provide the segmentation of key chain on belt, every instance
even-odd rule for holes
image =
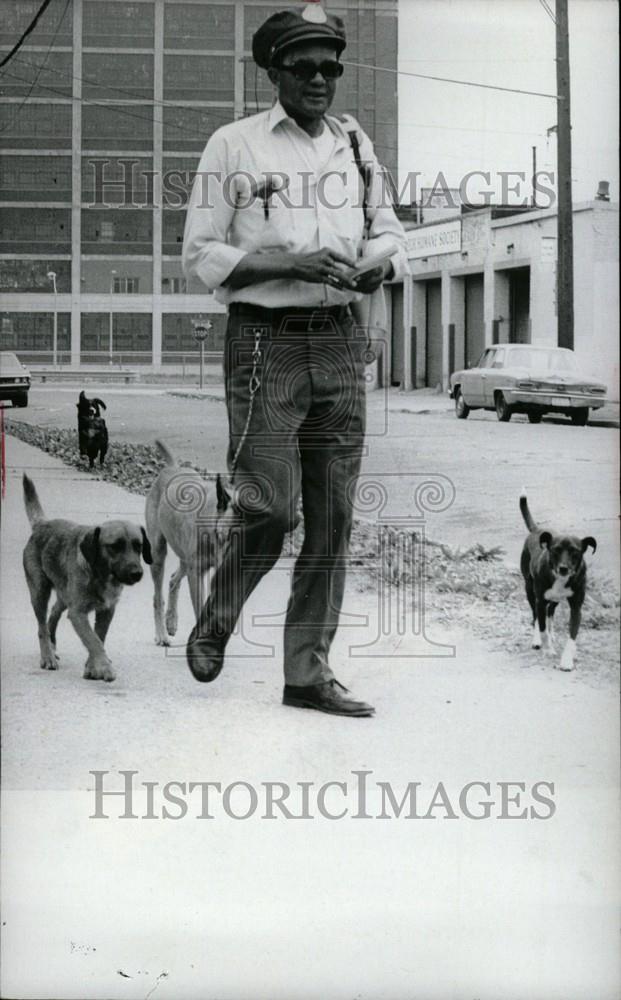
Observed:
[[[249,402],[247,416],[244,428],[238,445],[233,458],[231,466],[230,479],[232,482],[234,476],[238,460],[249,430],[251,420],[254,406],[255,397],[261,384],[260,378],[258,374],[258,369],[261,362],[261,352],[260,345],[263,331],[261,327],[257,327],[253,329],[254,341],[254,346],[252,356],[253,366],[249,384]]]

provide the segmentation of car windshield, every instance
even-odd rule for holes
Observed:
[[[5,352],[0,352],[0,374],[5,374],[17,372],[23,373],[23,368],[17,357],[13,353]]]
[[[545,372],[554,371],[575,372],[577,368],[574,355],[570,352],[562,349],[554,348],[547,350],[535,350],[527,347],[511,348],[508,353],[507,366],[523,368]]]

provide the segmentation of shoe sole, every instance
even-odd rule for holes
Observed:
[[[375,713],[375,708],[350,711],[344,711],[336,709],[332,709],[319,706],[313,702],[301,699],[283,698],[282,704],[291,707],[297,707],[301,708],[312,709],[323,712],[325,714],[331,714],[346,717],[372,717]]]
[[[186,661],[193,676],[196,680],[202,683],[209,683],[213,681],[218,677],[222,670],[224,665],[223,663],[214,668],[208,669],[202,669],[200,662],[201,657],[186,650]]]

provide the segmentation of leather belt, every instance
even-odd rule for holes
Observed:
[[[349,305],[320,306],[316,307],[288,307],[270,308],[244,302],[236,302],[229,305],[229,315],[234,317],[245,316],[252,322],[281,327],[285,321],[290,320],[297,331],[303,327],[308,330],[321,329],[327,325],[331,325],[329,321],[333,320],[339,323],[343,322],[351,316]]]

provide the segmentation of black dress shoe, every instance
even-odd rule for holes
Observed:
[[[375,709],[370,705],[347,696],[349,691],[335,679],[328,682],[309,686],[295,686],[285,684],[283,696],[283,704],[296,707],[311,708],[331,714],[356,717],[366,717],[374,715]]]
[[[216,638],[207,636],[199,637],[196,625],[190,634],[186,648],[186,656],[189,668],[197,681],[208,682],[215,680],[221,671],[224,663],[224,652],[228,637]]]

